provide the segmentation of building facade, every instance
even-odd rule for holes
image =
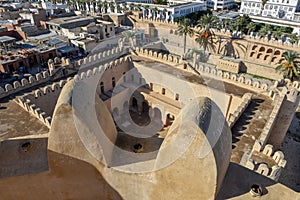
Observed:
[[[241,6],[240,12],[244,14],[256,16],[261,16],[270,18],[274,18],[284,20],[288,20],[292,21],[296,19],[297,19],[295,15],[296,13],[300,11],[300,1],[298,0],[270,0],[263,6],[261,0],[243,0]]]
[[[176,3],[172,2],[174,3],[169,5],[146,4],[141,4],[143,5],[142,9],[144,18],[149,18],[167,21],[173,22],[174,19],[183,16],[185,16],[191,13],[200,11],[204,11],[207,9],[206,4],[207,3],[201,2],[180,2]],[[148,5],[149,9],[144,7]]]
[[[212,9],[215,10],[227,10],[233,7],[234,3],[234,0],[208,0],[206,1],[207,3],[207,7]]]

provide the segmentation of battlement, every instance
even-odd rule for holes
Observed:
[[[51,124],[52,116],[51,110],[53,112],[55,105],[56,101],[63,87],[71,78],[70,77],[67,81],[63,80],[60,81],[46,86],[41,89],[38,89],[29,94],[26,94],[21,97],[19,97],[14,101],[19,105],[25,110],[38,119],[49,128],[50,128]],[[53,102],[51,106],[48,101]]]
[[[276,95],[272,104],[274,106],[272,111],[259,137],[257,141],[256,139],[254,146],[253,145],[253,150],[257,151],[261,151],[265,146],[270,136],[270,134],[272,130],[277,117],[280,109],[283,103],[285,97],[284,96]]]
[[[34,76],[30,76],[28,80],[24,78],[20,81],[14,81],[12,85],[11,84],[7,84],[6,83],[5,88],[0,87],[0,99],[8,96],[15,93],[29,88],[46,82],[50,80],[50,76],[48,71],[44,71],[46,72],[38,73]]]
[[[75,63],[75,68],[77,69],[81,68],[82,71],[85,67],[93,66],[91,65],[96,65],[102,63],[104,63],[122,56],[128,53],[128,49],[123,47],[117,47],[110,50],[104,51],[97,54],[92,55],[80,60]]]
[[[238,31],[235,31],[231,32],[230,30],[220,29],[222,30],[214,29],[213,30],[216,35],[223,35],[229,37],[233,37],[239,39],[244,39],[249,41],[250,42],[261,43],[272,46],[277,46],[283,49],[288,49],[296,51],[300,51],[300,42],[297,44],[291,44],[286,41],[285,42],[276,40],[270,39],[267,37],[262,38],[257,35],[259,34],[253,32],[249,35],[247,35],[243,33]],[[175,22],[170,22],[163,20],[147,18],[140,18],[135,17],[135,19],[139,22],[153,23],[155,25],[162,25],[167,27],[172,30],[172,29],[176,29],[179,25],[179,23]],[[199,28],[194,28],[195,32],[199,30]]]
[[[228,121],[228,124],[231,129],[243,113],[250,103],[252,98],[252,94],[251,93],[247,93],[243,95],[242,99],[242,103],[241,103],[233,114],[231,112],[230,114],[227,121]]]
[[[96,66],[95,66],[91,69],[86,70],[88,71],[79,72],[79,74],[76,74],[74,77],[75,82],[81,81],[82,80],[87,79],[90,77],[92,77],[98,74],[100,74],[107,70],[107,69],[112,68],[118,67],[120,65],[126,63],[130,63],[132,60],[130,56],[126,56],[115,60],[108,63],[105,63],[104,65]]]
[[[140,56],[147,57],[151,57],[151,59],[159,61],[159,62],[163,62],[167,64],[180,64],[182,61],[180,57],[169,54],[158,53],[154,51],[146,49],[136,47],[138,48],[135,49],[137,54]]]
[[[59,65],[62,67],[67,67],[71,66],[69,59],[64,58],[58,59],[60,58],[55,58],[54,61],[50,60],[49,61],[50,66],[49,67],[50,70],[38,73],[34,76],[30,76],[28,79],[24,78],[19,81],[14,81],[13,84],[6,84],[4,88],[0,87],[0,99],[4,98],[8,96],[32,87],[45,83],[49,81],[54,81],[61,78],[69,76],[69,75],[75,71],[71,70],[63,70],[65,71],[56,70],[57,71],[52,70],[51,72],[51,67],[54,67],[55,70],[55,66],[57,67]]]
[[[245,166],[250,169],[258,173],[266,176],[276,181],[278,181],[281,171],[286,165],[287,161],[284,159],[284,155],[282,151],[278,150],[279,151],[274,151],[274,146],[270,144],[266,144],[262,151],[256,152],[252,152],[252,154],[247,161]],[[259,158],[265,159],[265,162],[258,161],[256,161],[255,156],[255,155],[261,157]]]
[[[71,67],[71,63],[69,58],[64,58],[64,57],[60,59],[61,58],[56,57],[56,58],[53,59],[55,60],[49,59],[48,61],[48,65],[50,73],[50,75],[53,75],[54,70],[58,67]]]

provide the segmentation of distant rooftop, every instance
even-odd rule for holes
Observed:
[[[11,42],[16,40],[16,38],[8,36],[1,36],[0,39],[0,43],[4,43]]]

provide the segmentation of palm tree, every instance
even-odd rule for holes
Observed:
[[[101,14],[103,7],[103,2],[102,4],[101,0],[98,0],[97,6],[98,8],[98,12],[100,12]]]
[[[208,29],[202,29],[202,30],[196,33],[196,37],[195,41],[203,47],[204,53],[204,55],[209,44],[212,48],[214,48],[213,39],[215,35],[213,31]]]
[[[104,14],[105,13],[109,12],[108,11],[108,8],[109,6],[107,1],[105,0],[103,3]]]
[[[143,6],[146,12],[146,16],[148,19],[149,15],[149,10],[150,6],[148,5],[144,5],[146,6]]]
[[[258,34],[261,38],[267,36],[267,34],[268,36],[270,29],[271,31],[270,26],[266,25],[262,27],[261,28],[258,33]]]
[[[140,10],[141,12],[142,6],[141,4],[137,4],[136,7],[136,8],[139,12]]]
[[[277,40],[281,40],[282,36],[282,34],[281,30],[278,29],[272,33],[272,36]]]
[[[204,55],[208,45],[212,45],[213,47],[213,39],[215,35],[212,29],[213,24],[215,24],[219,21],[218,18],[211,16],[213,15],[208,14],[206,15],[205,15],[199,19],[197,27],[199,27],[202,29],[197,33],[195,41],[200,44],[203,47],[204,51]]]
[[[91,2],[93,6],[93,12],[95,13],[96,12],[96,8],[97,0],[92,0]]]
[[[121,3],[119,2],[116,3],[117,13],[121,13],[122,10]]]
[[[226,31],[227,31],[229,24],[231,20],[232,19],[226,18],[222,20],[223,27],[225,30]]]
[[[115,3],[112,1],[108,3],[110,10],[112,13],[115,11]]]
[[[250,22],[246,27],[246,29],[248,29],[247,35],[250,35],[250,33],[256,30],[256,24],[254,22]]]
[[[127,3],[128,2],[124,2],[122,3],[123,11],[127,11],[128,10]]]
[[[289,40],[291,44],[298,44],[299,40],[299,37],[294,33],[295,34],[291,34]]]
[[[129,3],[129,8],[131,11],[135,9],[135,4],[131,3],[130,5]]]
[[[155,6],[152,10],[152,11],[154,14],[155,15],[151,17],[154,19],[158,18],[157,17],[157,12],[160,10],[156,7]]]
[[[208,14],[203,16],[198,20],[197,28],[198,27],[199,27],[203,29],[210,28],[216,23],[217,23],[218,18],[215,16],[210,15],[212,14]]]
[[[125,38],[126,41],[130,43],[130,47],[132,48],[137,45],[135,44],[137,36],[138,36],[135,32],[131,31],[125,31],[121,33],[121,38]]]
[[[166,17],[167,19],[166,15],[168,11],[165,7],[162,11],[164,19],[165,20],[167,20]]]
[[[188,18],[184,18],[180,23],[177,29],[178,29],[178,32],[184,36],[184,55],[186,52],[186,37],[187,35],[191,37],[193,36],[194,32],[194,31],[191,27],[191,20]]]
[[[283,73],[285,78],[289,78],[292,81],[299,76],[298,72],[300,68],[299,67],[299,61],[296,61],[299,59],[299,55],[297,52],[293,51],[288,51],[284,53],[283,52],[282,57],[285,59],[276,67],[276,71],[278,71],[281,73]]]

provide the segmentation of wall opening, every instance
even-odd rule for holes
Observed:
[[[104,93],[104,83],[102,82],[101,81],[100,86],[101,93]]]

